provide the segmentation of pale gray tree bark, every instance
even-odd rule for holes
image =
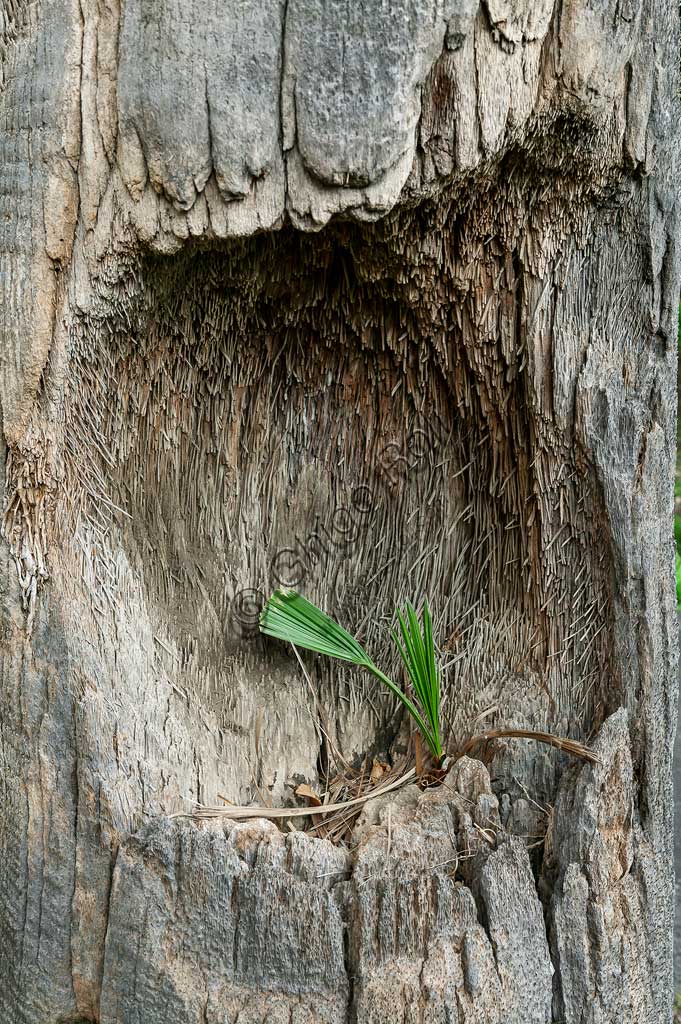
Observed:
[[[0,1024],[339,1022],[654,1024],[670,1019],[673,896],[670,752],[674,734],[676,634],[671,527],[676,403],[678,6],[664,0],[245,0],[229,3],[138,0],[0,0],[0,250],[4,504],[0,708]],[[456,762],[444,786],[369,803],[345,847],[263,822],[238,825],[171,815],[226,800],[290,803],[301,780],[318,787],[333,742],[355,764],[404,752],[408,732],[391,702],[361,677],[309,660],[316,699],[293,658],[249,629],[261,597],[281,582],[294,583],[356,631],[380,663],[395,667],[386,628],[397,600],[430,597],[443,654],[449,750],[489,725],[542,729],[592,743],[602,760],[590,766],[524,741],[499,742]]]

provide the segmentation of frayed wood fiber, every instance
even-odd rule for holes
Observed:
[[[547,241],[565,230],[554,204],[528,233],[535,241],[517,239],[518,208],[538,205],[543,189],[511,163],[502,171],[513,182],[514,214],[504,230],[510,199],[493,208],[487,196],[455,216],[447,197],[366,228],[341,226],[311,239],[285,232],[171,260],[151,256],[122,271],[109,310],[73,322],[72,379],[65,404],[70,508],[97,551],[83,573],[94,573],[105,595],[116,570],[106,564],[107,529],[119,536],[162,622],[172,615],[175,683],[211,710],[223,729],[252,732],[253,721],[229,679],[255,673],[271,686],[295,669],[253,635],[245,639],[232,615],[243,589],[266,595],[280,583],[295,582],[353,630],[376,656],[395,660],[382,638],[396,602],[428,594],[445,654],[447,731],[464,740],[474,717],[491,704],[504,706],[504,724],[531,727],[588,738],[604,709],[601,686],[610,657],[606,571],[576,578],[570,566],[602,563],[594,479],[573,443],[574,424],[550,422],[541,411],[544,391],[528,366],[527,328],[555,304],[575,301],[558,283],[533,296],[533,274],[523,250],[555,266],[554,279],[569,272]],[[397,733],[393,707],[376,688],[343,669],[314,664],[313,671],[335,732],[353,733],[350,757],[389,747]],[[276,702],[266,709],[267,730],[278,729]],[[333,531],[344,517],[346,532]]]

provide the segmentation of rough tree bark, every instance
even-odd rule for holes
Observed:
[[[674,727],[676,650],[671,528],[675,425],[677,5],[663,0],[203,0],[0,0],[0,236],[4,501],[0,711],[0,1021],[4,1024],[406,1022],[619,1024],[670,1019],[672,890],[670,753]],[[328,754],[309,687],[284,649],[257,639],[249,626],[262,593],[291,581],[357,631],[378,660],[390,661],[385,625],[398,598],[429,596],[445,655],[449,749],[485,724],[539,728],[593,742],[602,762],[576,766],[559,753],[512,740],[456,762],[445,787],[368,804],[347,847],[261,822],[237,826],[171,815],[220,800],[291,802],[301,780],[316,785]],[[403,751],[407,726],[376,688],[344,670],[310,662],[327,728],[349,760]]]

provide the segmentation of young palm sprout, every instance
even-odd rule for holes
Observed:
[[[331,618],[296,592],[282,589],[275,592],[264,607],[260,620],[261,632],[299,647],[346,661],[369,671],[386,686],[405,706],[416,723],[434,759],[436,768],[441,769],[444,758],[440,729],[440,677],[435,657],[431,616],[427,601],[423,605],[422,628],[412,604],[407,603],[405,612],[396,610],[399,629],[391,632],[412,686],[415,697],[415,702],[377,667],[357,641]],[[470,738],[457,752],[457,757],[471,752],[478,746],[491,740],[517,738],[534,740],[593,763],[600,760],[596,754],[578,741],[524,728],[498,728]]]
[[[308,650],[349,662],[372,673],[380,681],[403,703],[418,726],[437,764],[441,763],[443,756],[439,719],[440,701],[440,679],[435,659],[431,617],[427,602],[424,602],[422,632],[415,611],[408,603],[405,617],[398,609],[397,613],[402,643],[394,630],[392,634],[412,685],[418,706],[408,697],[406,693],[380,670],[354,638],[331,618],[295,591],[280,589],[272,595],[263,609],[260,620],[260,630],[265,634]]]
[[[441,742],[439,717],[440,713],[440,677],[435,658],[431,616],[427,600],[423,602],[423,631],[421,632],[415,610],[409,602],[406,607],[407,622],[400,611],[396,610],[404,646],[402,646],[396,632],[391,630],[393,639],[402,659],[412,686],[428,722],[430,739],[426,736],[432,753],[439,766],[444,756]]]

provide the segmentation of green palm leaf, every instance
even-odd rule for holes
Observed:
[[[266,603],[260,618],[260,629],[264,634],[292,643],[296,646],[350,662],[356,665],[368,667],[371,662],[368,656],[352,636],[327,615],[295,591],[282,589],[275,592]]]
[[[442,751],[439,733],[439,682],[434,661],[430,616],[426,606],[424,610],[424,640],[421,636],[414,610],[408,605],[411,633],[407,629],[400,614],[400,622],[410,644],[417,635],[419,644],[414,653],[419,662],[416,685],[404,653],[400,649],[423,714],[402,690],[378,668],[354,637],[318,608],[295,591],[282,589],[275,592],[266,603],[260,618],[260,629],[262,633],[305,649],[352,663],[369,671],[385,685],[405,706],[421,731],[434,757],[441,759]],[[433,662],[433,671],[429,670],[429,656]],[[435,683],[438,688],[436,697],[432,696]],[[426,677],[430,681],[424,686],[423,681]]]
[[[440,698],[440,680],[435,657],[431,614],[426,600],[423,609],[423,631],[421,631],[415,610],[409,602],[406,607],[406,620],[398,608],[397,614],[402,640],[402,644],[396,631],[392,630],[392,635],[403,662],[415,694],[429,724],[429,732],[432,738],[431,749],[436,759],[441,760],[443,755],[439,726]]]

